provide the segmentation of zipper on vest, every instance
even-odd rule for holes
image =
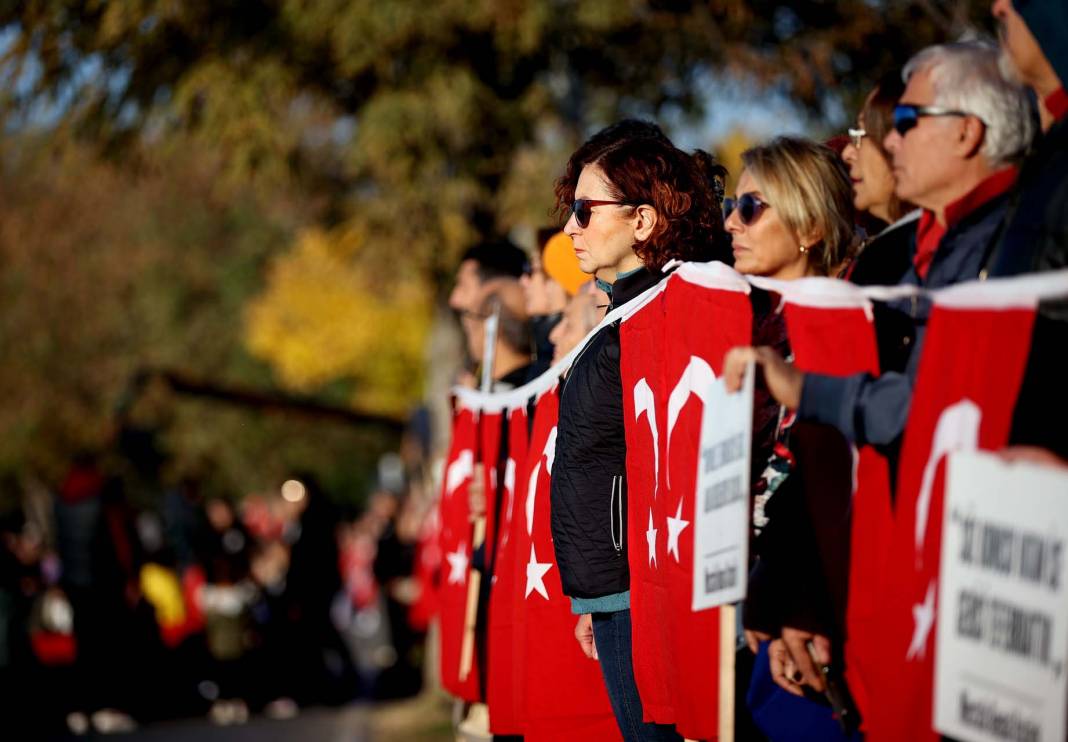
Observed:
[[[612,486],[610,498],[610,526],[612,542],[617,554],[621,554],[623,546],[622,492],[623,490],[623,478],[619,475],[614,475],[612,481]],[[617,519],[618,521],[618,538],[617,535]]]

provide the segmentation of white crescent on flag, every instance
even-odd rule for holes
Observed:
[[[714,372],[708,363],[700,357],[691,355],[687,365],[669,396],[668,405],[667,448],[668,452],[666,466],[667,485],[670,486],[670,446],[672,433],[683,408],[688,400],[691,394],[697,396],[703,404],[707,403],[708,390],[716,380]]]
[[[635,411],[635,420],[639,419],[644,412],[650,428],[653,442],[654,462],[654,499],[657,493],[658,487],[659,456],[658,439],[658,432],[655,407],[655,398],[653,392],[644,376],[636,383],[633,391]]]
[[[941,414],[936,425],[930,455],[924,467],[922,482],[916,505],[915,538],[915,546],[918,559],[922,554],[926,535],[928,519],[935,476],[939,462],[948,454],[959,451],[972,451],[978,448],[981,417],[981,409],[969,399],[963,399],[958,402],[945,408]]]
[[[445,479],[446,483],[445,496],[451,496],[456,489],[467,479],[473,474],[474,458],[473,451],[469,449],[464,449],[448,467]]]

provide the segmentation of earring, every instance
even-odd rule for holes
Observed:
[[[807,253],[809,248],[805,245],[801,244],[799,249],[801,254],[805,254]]]

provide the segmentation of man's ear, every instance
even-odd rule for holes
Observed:
[[[962,124],[959,130],[957,149],[964,157],[969,158],[976,156],[981,152],[985,140],[986,126],[981,120],[974,116],[962,117]]]
[[[651,206],[647,204],[636,206],[635,214],[634,233],[635,242],[642,242],[648,239],[652,234],[658,222],[658,215],[655,209]]]

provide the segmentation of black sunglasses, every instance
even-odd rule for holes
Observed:
[[[743,225],[748,226],[758,219],[763,210],[771,206],[751,193],[746,192],[737,199],[725,198],[722,205],[725,222],[736,209]]]
[[[632,206],[636,204],[626,201],[577,199],[572,204],[571,211],[575,218],[578,225],[582,228],[588,227],[592,214],[592,207],[602,205],[625,205]]]
[[[893,128],[903,137],[918,124],[920,118],[925,116],[938,117],[947,116],[966,117],[975,115],[967,112],[934,106],[922,106],[907,104],[897,104],[893,111]]]

